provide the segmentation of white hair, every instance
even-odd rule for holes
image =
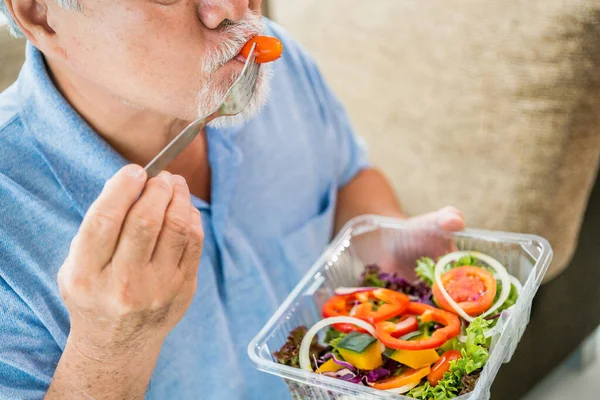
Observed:
[[[16,22],[12,17],[6,6],[5,0],[0,0],[0,13],[4,15],[8,21],[8,25],[9,31],[13,36],[19,38],[24,36],[22,32]],[[81,7],[79,0],[54,0],[58,5],[67,10],[80,11]]]
[[[209,123],[209,126],[217,128],[226,128],[232,126],[240,125],[252,119],[264,106],[267,102],[270,92],[270,81],[272,77],[272,64],[263,64],[259,76],[254,94],[248,105],[244,108],[242,112],[237,115],[228,117],[221,117],[216,119]],[[217,104],[224,99],[213,94],[208,94]],[[235,77],[237,78],[237,73]]]
[[[248,10],[244,18],[238,21],[228,24],[220,34],[219,44],[209,48],[203,60],[202,66],[204,81],[198,93],[197,117],[202,117],[206,116],[215,110],[223,100],[228,89],[235,83],[241,72],[234,73],[223,82],[215,82],[215,75],[224,65],[236,57],[250,38],[260,34],[265,27],[259,14]],[[225,127],[240,124],[248,120],[260,111],[266,102],[269,94],[269,81],[271,77],[271,66],[267,64],[262,66],[254,96],[242,112],[235,116],[218,118],[209,124],[215,127]]]

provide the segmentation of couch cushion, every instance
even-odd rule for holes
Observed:
[[[333,87],[347,106],[357,129],[370,145],[372,158],[389,174],[408,214],[422,213],[446,204],[453,204],[464,210],[469,226],[540,234],[550,240],[555,250],[555,260],[546,278],[557,275],[568,263],[576,242],[591,185],[597,172],[600,149],[600,4],[597,0],[507,0],[500,2],[484,2],[476,0],[381,0],[376,3],[357,0],[307,0],[296,2],[279,0],[273,3],[274,18],[289,29],[315,56]]]
[[[8,32],[5,26],[0,26],[0,92],[7,88],[11,84],[14,82],[24,61],[25,53],[25,41],[21,39],[18,40],[11,37]]]

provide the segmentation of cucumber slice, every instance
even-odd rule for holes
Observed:
[[[349,333],[337,344],[337,348],[345,349],[353,352],[359,354],[363,353],[367,348],[377,340],[376,338],[370,335],[354,331]]]

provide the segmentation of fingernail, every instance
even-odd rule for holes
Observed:
[[[129,176],[136,179],[140,179],[144,175],[145,171],[141,166],[133,164],[129,165],[128,165],[124,168],[125,174]]]
[[[173,177],[170,173],[166,171],[162,171],[159,175],[159,178],[163,180],[170,185],[174,184],[173,183]]]
[[[173,177],[175,181],[176,184],[183,186],[187,186],[186,179],[179,175],[174,175]]]

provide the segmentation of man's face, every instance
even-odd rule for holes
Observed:
[[[180,119],[191,120],[213,111],[243,68],[243,62],[236,57],[244,43],[263,29],[260,17],[260,0],[81,0],[82,12],[62,10],[52,1],[47,3],[55,20],[49,21],[66,53],[67,64],[76,73],[125,102]]]

